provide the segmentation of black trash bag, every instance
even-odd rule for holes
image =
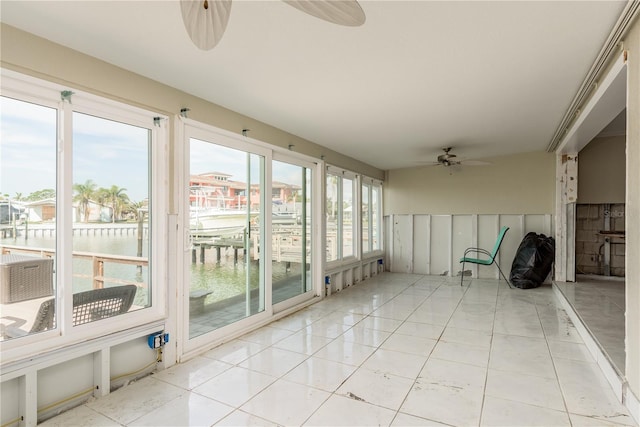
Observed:
[[[515,286],[522,289],[526,289],[539,287],[544,281],[550,272],[555,258],[555,242],[552,237],[548,237],[543,234],[538,234],[534,232],[529,232],[523,239],[517,250],[512,266],[510,274],[510,282]]]

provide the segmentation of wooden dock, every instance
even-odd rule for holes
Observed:
[[[300,226],[287,227],[283,226],[274,231],[272,238],[272,261],[278,262],[295,263],[302,263],[302,247],[304,239],[300,233]],[[242,237],[228,238],[209,238],[192,235],[192,263],[200,262],[204,263],[206,259],[206,249],[216,249],[216,261],[220,263],[223,250],[233,250],[234,264],[237,264],[240,250],[246,257],[247,251]],[[260,234],[257,229],[251,234],[250,245],[250,257],[254,260],[260,260]],[[309,263],[311,259],[311,248],[310,241],[307,241],[307,256],[306,263]],[[333,248],[335,245],[329,245]]]
[[[238,251],[241,250],[245,253],[244,242],[242,238],[230,238],[208,239],[201,238],[192,240],[192,263],[196,264],[199,250],[199,259],[200,263],[205,263],[205,250],[214,248],[216,251],[216,261],[220,263],[222,255],[222,249],[232,249],[234,253],[234,264],[238,264]]]

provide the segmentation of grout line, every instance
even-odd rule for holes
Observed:
[[[543,323],[540,317],[540,312],[538,308],[538,302],[536,298],[533,298],[534,306],[536,310],[537,317],[541,327],[544,339],[553,368],[555,376],[556,382],[560,391],[563,403],[565,409],[565,413],[568,419],[570,426],[573,426],[573,422],[571,418],[570,413],[566,399],[564,390],[560,381],[557,368],[556,363],[549,345],[549,340]],[[554,300],[554,307],[558,308],[557,302],[555,295],[551,296]]]

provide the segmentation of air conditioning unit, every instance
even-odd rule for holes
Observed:
[[[6,304],[53,295],[53,259],[22,255],[9,254],[0,256],[0,304]]]

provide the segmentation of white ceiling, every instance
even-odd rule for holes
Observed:
[[[254,1],[234,0],[230,21],[222,41],[211,52],[200,51],[191,43],[183,25],[178,1],[0,1],[0,19],[6,23],[151,78],[383,169],[410,167],[434,160],[444,146],[453,146],[459,157],[477,159],[504,154],[544,150],[625,5],[626,1],[442,1],[359,1],[368,19],[362,27],[342,27],[311,17],[278,0]]]

